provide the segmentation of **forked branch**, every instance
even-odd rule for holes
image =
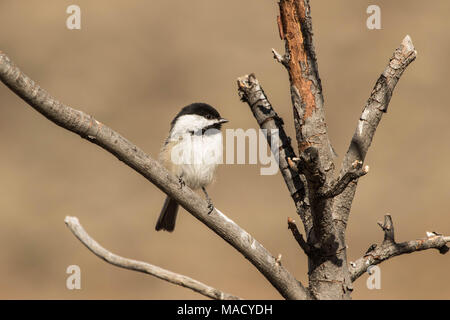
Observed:
[[[427,232],[427,236],[426,238],[409,241],[398,243],[395,242],[394,226],[390,215],[386,215],[385,218],[384,223],[378,223],[384,232],[384,240],[380,246],[372,245],[363,257],[360,258],[354,262],[350,262],[349,269],[352,281],[354,281],[367,271],[370,266],[377,265],[384,261],[399,255],[406,254],[429,249],[437,249],[442,254],[448,253],[449,249],[446,244],[450,242],[450,236],[444,236],[431,232]]]

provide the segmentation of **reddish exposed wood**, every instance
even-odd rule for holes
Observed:
[[[280,12],[280,16],[282,24],[284,37],[286,41],[286,46],[290,56],[288,63],[289,68],[288,69],[291,83],[299,92],[302,102],[304,112],[303,115],[303,120],[311,116],[316,108],[316,103],[314,95],[311,89],[312,83],[307,76],[310,72],[310,66],[308,64],[307,54],[305,50],[304,41],[301,25],[305,20],[306,15],[305,8],[303,1],[287,0],[283,0],[279,2]]]

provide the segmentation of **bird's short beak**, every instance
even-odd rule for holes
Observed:
[[[221,124],[223,124],[229,122],[229,120],[222,118],[219,120],[220,125]]]

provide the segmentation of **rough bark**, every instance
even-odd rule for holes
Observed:
[[[409,36],[405,37],[401,45],[395,52],[384,72],[379,78],[365,107],[349,149],[345,157],[339,177],[335,179],[333,158],[335,154],[329,140],[325,121],[324,102],[313,40],[311,13],[309,0],[281,0],[279,4],[280,14],[277,19],[280,37],[286,43],[284,56],[272,48],[274,58],[285,67],[289,75],[291,96],[298,149],[298,157],[287,159],[292,172],[296,172],[304,187],[304,196],[293,199],[306,231],[306,242],[292,219],[288,218],[288,227],[296,240],[308,257],[309,273],[309,291],[314,299],[349,299],[353,289],[352,282],[353,266],[351,274],[347,262],[345,235],[346,225],[358,179],[368,173],[369,167],[362,164],[382,115],[386,111],[396,84],[406,68],[417,56]],[[254,110],[264,105],[268,98],[260,99],[262,90],[246,86],[246,97],[259,97],[252,100],[244,99],[250,106],[260,126],[262,122]],[[249,80],[247,75],[240,83],[251,82],[258,83],[254,76]],[[267,101],[272,113],[276,114],[271,105]],[[240,94],[243,88],[239,85]],[[289,185],[285,176],[285,182]]]
[[[345,242],[339,237],[332,219],[332,204],[333,198],[323,196],[321,189],[326,185],[332,183],[334,174],[333,151],[328,135],[325,119],[324,102],[313,40],[311,13],[309,1],[297,0],[281,0],[279,4],[280,10],[280,25],[282,37],[285,42],[285,54],[283,60],[289,75],[295,127],[300,161],[298,162],[299,172],[305,176],[307,182],[306,203],[313,220],[313,229],[307,228],[307,242],[312,249],[309,255],[309,288],[314,297],[318,299],[340,299],[349,298],[348,292],[351,287],[351,283],[346,266]],[[278,61],[280,55],[275,55]]]

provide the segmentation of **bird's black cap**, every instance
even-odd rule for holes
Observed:
[[[192,103],[192,104],[185,106],[176,116],[171,122],[171,126],[173,126],[177,119],[182,116],[185,115],[197,115],[202,116],[208,119],[215,119],[219,120],[222,119],[219,113],[215,108],[208,104],[204,103]]]

